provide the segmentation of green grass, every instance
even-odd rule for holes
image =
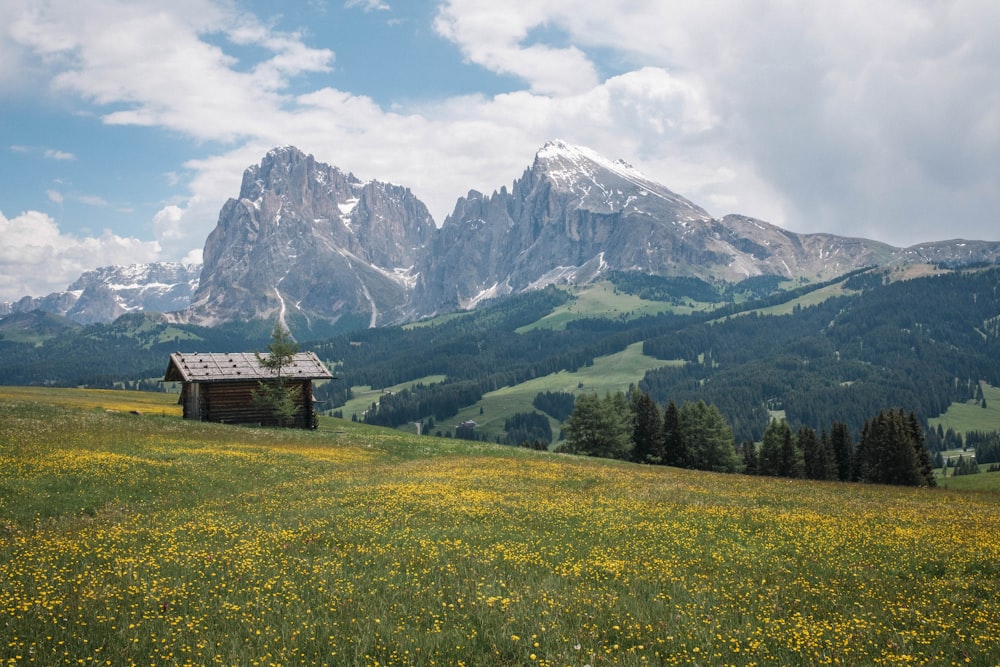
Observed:
[[[981,472],[977,474],[963,475],[956,477],[950,476],[946,479],[939,478],[938,483],[941,487],[949,489],[965,491],[992,492],[1000,492],[1000,472],[985,472],[990,464],[983,464],[980,466]]]
[[[350,419],[352,415],[357,415],[360,420],[365,412],[373,403],[377,403],[381,395],[390,392],[394,393],[409,388],[419,383],[428,384],[442,382],[446,376],[442,375],[434,375],[407,382],[402,383],[383,389],[374,389],[367,385],[358,385],[351,388],[353,397],[342,406],[337,408],[346,418]]]
[[[563,330],[568,322],[580,319],[597,317],[633,319],[646,315],[656,314],[669,311],[687,314],[705,306],[701,304],[693,304],[686,306],[674,306],[668,303],[644,300],[636,296],[623,293],[616,293],[614,286],[608,282],[599,282],[573,290],[574,297],[565,304],[556,308],[553,312],[533,323],[517,329],[518,333],[539,329]]]
[[[34,401],[46,405],[118,412],[135,412],[168,416],[181,416],[182,410],[176,393],[140,392],[128,392],[113,390],[24,387],[0,385],[0,400],[23,401]]]
[[[403,330],[409,330],[427,327],[433,327],[458,319],[473,315],[472,311],[458,311],[437,316],[427,319],[409,323],[402,326]]]
[[[485,434],[492,440],[503,433],[504,421],[515,413],[536,411],[532,404],[536,395],[547,391],[572,393],[577,396],[583,393],[597,393],[602,395],[607,392],[628,391],[629,387],[638,383],[648,370],[684,362],[661,361],[642,354],[642,343],[635,343],[622,352],[595,359],[593,365],[581,368],[574,372],[563,371],[534,379],[512,387],[507,387],[485,394],[480,402],[460,411],[456,417],[447,424],[437,424],[435,430],[453,429],[454,425],[470,419],[477,422],[477,431]],[[558,439],[559,423],[550,419],[554,437]]]
[[[945,413],[939,417],[928,420],[929,425],[936,429],[939,424],[946,431],[950,428],[958,433],[963,434],[969,431],[982,431],[986,432],[1000,430],[1000,388],[981,383],[983,394],[988,406],[984,410],[980,402],[973,401],[962,403],[953,403]]]
[[[89,665],[630,665],[998,664],[1000,660],[1000,494],[751,478],[611,462],[412,435],[325,418],[316,432],[284,431],[186,422],[176,417],[106,412],[107,396],[89,394],[75,408],[63,393],[34,390],[0,399],[0,664]],[[114,404],[137,401],[130,393]]]

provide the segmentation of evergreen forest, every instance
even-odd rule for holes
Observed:
[[[570,290],[554,287],[484,303],[478,309],[411,325],[361,330],[322,340],[298,342],[301,349],[315,351],[339,379],[317,388],[317,398],[332,412],[351,398],[353,386],[381,388],[412,382],[405,390],[384,393],[356,418],[369,423],[393,427],[424,420],[443,423],[490,392],[561,371],[575,371],[637,343],[650,359],[672,362],[649,370],[635,387],[659,406],[705,403],[720,412],[737,442],[761,442],[775,415],[797,430],[802,426],[819,433],[840,422],[857,442],[866,423],[888,409],[912,412],[923,427],[955,402],[982,400],[981,382],[1000,387],[1000,266],[941,271],[922,277],[898,280],[891,269],[862,270],[822,284],[799,284],[784,290],[776,277],[760,277],[735,285],[713,285],[697,281],[624,274],[612,276],[616,290],[665,303],[663,313],[640,316],[594,314],[548,329],[530,325],[574,299]],[[273,322],[234,324],[212,329],[173,323],[153,314],[128,314],[109,325],[70,326],[33,337],[30,331],[13,334],[0,323],[0,384],[157,389],[171,351],[253,351],[265,349]],[[539,395],[535,408],[561,423],[570,418],[574,396]],[[511,421],[510,429],[537,440],[546,433],[535,418],[519,417]],[[943,447],[943,439],[931,429],[926,436],[932,454]],[[673,310],[671,302],[690,304],[699,300],[697,309]]]

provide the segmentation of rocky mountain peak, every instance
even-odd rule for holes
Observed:
[[[12,304],[0,304],[0,315],[39,311],[64,316],[75,322],[85,324],[111,321],[125,313],[136,311],[167,312],[182,310],[188,306],[198,285],[201,265],[165,262],[124,266],[106,266],[85,272],[64,291],[37,298],[25,297]]]
[[[217,225],[206,241],[201,282],[187,316],[195,322],[210,323],[232,319],[317,319],[335,322],[346,316],[368,324],[393,322],[402,318],[413,276],[413,267],[436,226],[425,206],[405,187],[374,181],[364,182],[291,146],[269,150],[260,163],[245,170],[239,198],[225,202]]]
[[[519,178],[488,195],[473,190],[459,200],[439,230],[424,205],[406,186],[363,180],[289,146],[275,148],[245,170],[238,198],[227,200],[205,245],[199,283],[196,267],[164,264],[109,268],[86,273],[66,292],[0,305],[0,315],[43,309],[85,322],[106,321],[132,310],[185,311],[175,317],[201,324],[278,318],[299,333],[318,335],[331,330],[396,323],[439,312],[473,307],[485,299],[561,283],[587,283],[615,270],[733,281],[764,274],[821,281],[862,266],[919,261],[962,264],[999,261],[1000,244],[971,241],[940,242],[899,249],[877,242],[825,234],[798,234],[740,214],[717,219],[623,160],[611,160],[587,148],[558,140],[545,143]]]
[[[588,148],[556,140],[545,144],[537,153],[531,170],[535,178],[549,180],[554,190],[576,198],[576,206],[595,211],[608,211],[632,209],[639,210],[651,201],[658,210],[666,206],[676,218],[690,221],[710,219],[710,215],[701,208],[648,177],[623,159],[611,160]]]

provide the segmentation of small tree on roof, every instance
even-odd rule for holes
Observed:
[[[278,426],[290,426],[299,410],[298,400],[301,394],[301,387],[297,385],[290,385],[286,383],[284,370],[292,364],[299,348],[290,331],[279,322],[274,327],[267,355],[255,354],[258,362],[263,368],[273,371],[273,379],[260,381],[252,396],[254,406],[270,414]]]

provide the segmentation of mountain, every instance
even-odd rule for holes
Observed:
[[[16,302],[0,304],[0,316],[38,311],[64,316],[76,323],[85,324],[111,321],[123,314],[135,311],[170,312],[187,308],[197,287],[201,265],[162,262],[157,263],[102,267],[83,274],[63,292],[56,292],[43,297],[24,297]]]
[[[702,208],[648,178],[624,161],[611,161],[587,149],[556,140],[545,145],[537,154],[533,164],[512,186],[487,197],[474,190],[459,200],[452,214],[445,220],[417,283],[418,302],[427,310],[444,304],[467,309],[485,298],[524,291],[557,282],[585,283],[614,270],[735,281],[763,273],[823,280],[865,265],[886,263],[895,250],[884,243],[826,235],[798,235],[758,220],[736,215],[715,220]]]
[[[405,186],[361,180],[289,146],[274,149],[245,171],[238,198],[227,200],[205,245],[199,280],[198,267],[168,264],[105,267],[85,274],[65,292],[0,305],[0,315],[39,309],[85,323],[107,321],[132,310],[176,311],[173,320],[207,326],[228,322],[280,320],[295,331],[315,337],[338,331],[406,322],[432,314],[475,307],[485,299],[529,291],[557,283],[586,284],[618,271],[732,282],[767,274],[814,284],[865,266],[928,263],[954,266],[1000,262],[1000,242],[946,241],[899,248],[870,240],[819,233],[801,235],[741,214],[718,218],[621,160],[612,161],[584,147],[553,140],[543,146],[520,178],[489,195],[470,190],[438,229],[424,204]]]
[[[271,150],[260,163],[245,170],[239,197],[225,202],[217,225],[206,240],[201,282],[185,315],[187,321],[209,325],[227,321],[277,318],[309,326],[315,320],[338,323],[341,319],[356,327],[381,325],[407,319],[414,267],[423,256],[436,227],[426,207],[405,187],[373,181],[365,182],[306,155],[292,146]]]

